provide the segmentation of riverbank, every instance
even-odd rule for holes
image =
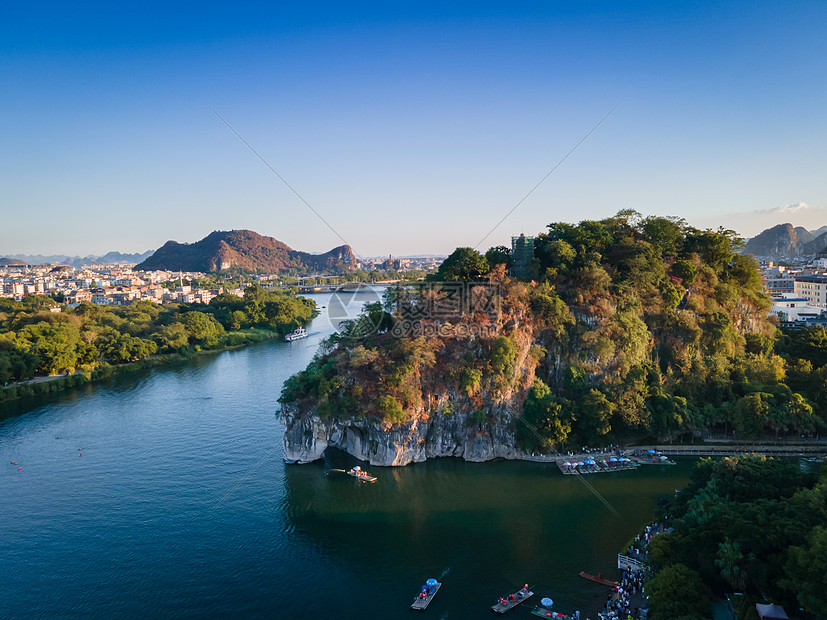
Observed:
[[[159,368],[191,359],[196,356],[210,355],[237,349],[276,338],[282,335],[276,330],[257,328],[251,328],[227,333],[222,347],[203,349],[199,347],[189,347],[179,352],[152,356],[143,360],[116,365],[104,363],[92,369],[81,369],[72,373],[37,377],[0,387],[0,403],[75,388],[119,375],[151,368]]]

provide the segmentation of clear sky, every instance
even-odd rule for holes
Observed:
[[[461,245],[473,246],[616,105],[617,109],[479,248],[508,243],[512,234],[541,232],[549,222],[602,218],[628,207],[647,214],[677,215],[700,227],[726,225],[747,236],[786,220],[813,229],[827,224],[827,3],[820,1],[662,2],[447,2],[323,3],[5,2],[0,29],[0,253],[82,254],[155,249],[169,239],[192,243],[214,230],[248,228],[307,251],[324,251],[342,242],[210,111],[212,106],[360,255],[446,253]]]

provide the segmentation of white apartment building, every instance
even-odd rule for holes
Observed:
[[[810,275],[806,276],[796,276],[794,286],[794,294],[798,297],[806,298],[811,305],[821,308],[827,308],[827,276],[823,275]]]
[[[785,321],[795,321],[819,318],[824,310],[824,308],[812,305],[807,298],[793,294],[786,294],[772,299],[772,308],[769,313],[771,315],[782,316]]]

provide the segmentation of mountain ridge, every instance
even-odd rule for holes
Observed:
[[[28,265],[51,264],[64,264],[79,268],[87,265],[96,264],[131,263],[139,263],[152,255],[153,250],[149,250],[141,253],[123,253],[116,251],[112,251],[100,256],[92,255],[86,255],[84,257],[60,254],[51,255],[31,254],[9,254],[2,258],[19,260]]]
[[[251,230],[243,230],[215,231],[198,241],[191,243],[181,243],[170,240],[156,250],[154,254],[135,266],[136,270],[159,270],[212,272],[235,268],[247,271],[261,271],[273,273],[324,270],[339,272],[356,267],[356,259],[349,245],[338,246],[323,254],[313,254],[296,250],[275,238],[261,235]]]
[[[812,232],[803,227],[794,227],[789,223],[784,223],[769,228],[748,240],[742,253],[771,258],[792,258],[802,256],[814,256],[827,249],[827,227],[822,227]]]

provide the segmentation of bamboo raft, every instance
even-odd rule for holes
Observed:
[[[355,467],[350,470],[344,473],[356,478],[362,482],[375,482],[379,479],[377,477],[369,475],[358,467]]]
[[[424,611],[430,603],[434,596],[441,586],[441,582],[437,582],[436,586],[434,586],[433,592],[428,592],[424,598],[417,597],[414,601],[411,606],[412,609],[417,610]]]
[[[374,482],[378,479],[376,476],[372,476],[363,471],[360,467],[356,467],[349,470],[340,469],[332,468],[328,471],[345,473],[350,476],[354,477],[363,482]]]
[[[503,614],[515,607],[529,598],[534,594],[533,592],[524,587],[517,592],[512,594],[505,598],[505,602],[499,602],[491,607],[492,611],[499,614]]]
[[[609,587],[618,587],[619,583],[618,582],[606,579],[601,576],[597,576],[581,571],[579,574],[581,577]]]

